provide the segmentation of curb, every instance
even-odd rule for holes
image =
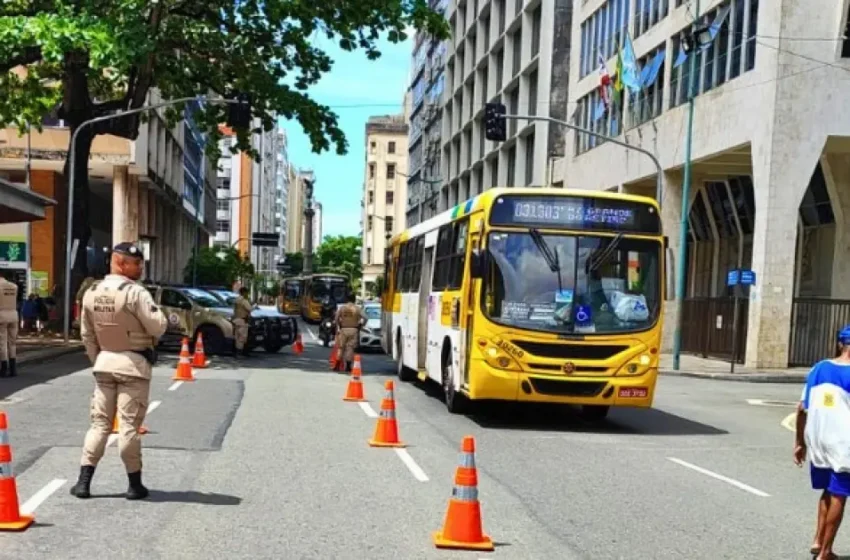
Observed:
[[[775,374],[765,373],[743,374],[701,373],[682,371],[664,370],[660,370],[659,374],[667,376],[687,377],[710,380],[728,381],[732,381],[748,383],[767,383],[800,384],[805,383],[807,379],[807,374]]]
[[[70,346],[68,347],[59,347],[50,351],[34,352],[28,357],[26,353],[17,360],[18,365],[31,364],[36,364],[48,361],[55,358],[76,352],[84,351],[82,346]]]

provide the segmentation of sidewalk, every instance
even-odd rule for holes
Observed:
[[[42,336],[19,336],[17,343],[17,362],[19,366],[28,363],[42,362],[57,357],[74,352],[81,351],[83,347],[80,341],[71,339],[66,345],[61,336],[48,335]]]
[[[663,375],[681,376],[708,379],[757,383],[787,383],[800,384],[805,383],[810,368],[794,368],[757,370],[745,367],[740,364],[735,364],[735,373],[730,373],[730,362],[703,358],[683,354],[680,358],[680,367],[678,371],[674,371],[672,366],[673,360],[672,354],[665,354],[661,356],[659,371]]]

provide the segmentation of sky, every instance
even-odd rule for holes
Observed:
[[[320,103],[330,106],[338,116],[340,127],[346,136],[349,146],[346,156],[338,156],[334,150],[320,154],[313,153],[310,143],[297,121],[281,121],[281,126],[286,129],[289,143],[289,160],[298,168],[313,168],[316,178],[314,197],[323,207],[323,235],[359,235],[365,166],[365,125],[369,116],[402,112],[404,95],[409,83],[409,70],[412,47],[412,32],[406,42],[394,44],[382,40],[378,46],[383,56],[370,62],[363,51],[345,52],[331,40],[321,37],[314,43],[335,61],[331,71],[309,90],[311,97]]]

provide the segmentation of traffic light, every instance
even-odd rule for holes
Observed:
[[[246,93],[238,93],[234,98],[235,103],[232,102],[228,104],[228,114],[226,122],[227,126],[233,129],[249,129],[251,122],[251,101],[250,96]]]
[[[505,114],[506,116],[506,105],[499,103],[485,103],[485,138],[490,141],[502,142],[506,140],[507,135]]]

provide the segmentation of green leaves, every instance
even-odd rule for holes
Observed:
[[[324,272],[332,272],[346,274],[353,280],[360,278],[362,274],[361,255],[361,238],[356,236],[326,236],[324,240],[319,246],[316,253],[317,270]]]

